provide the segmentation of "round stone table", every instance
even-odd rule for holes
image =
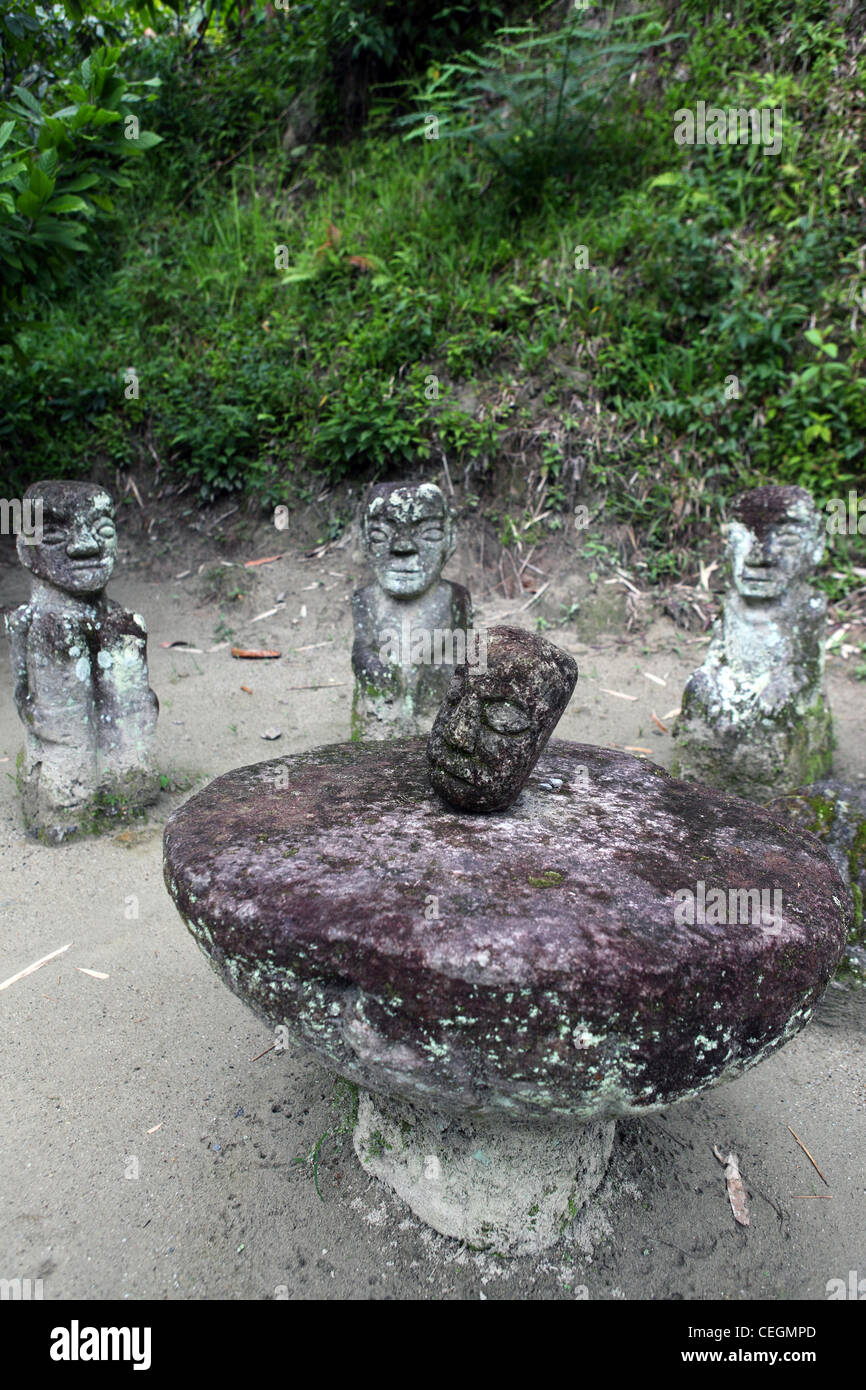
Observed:
[[[437,1229],[503,1250],[532,1250],[550,1243],[603,1176],[617,1115],[641,1114],[690,1097],[760,1061],[805,1026],[845,947],[849,912],[845,887],[821,843],[750,803],[671,778],[662,769],[615,750],[551,741],[516,804],[500,814],[468,814],[445,807],[428,786],[423,739],[378,744],[341,744],[238,769],[218,778],[174,813],[165,830],[165,878],[180,915],[227,985],[271,1024],[363,1090],[354,1143],[362,1161]]]

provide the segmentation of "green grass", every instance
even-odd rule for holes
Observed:
[[[633,527],[652,580],[680,573],[687,550],[716,533],[725,500],[739,487],[763,481],[802,482],[822,502],[864,482],[866,312],[860,160],[864,131],[851,33],[813,1],[729,3],[729,9],[690,2],[650,5],[627,29],[635,42],[656,40],[665,24],[688,37],[636,60],[636,80],[615,88],[570,162],[539,179],[527,148],[528,201],[514,190],[519,163],[504,178],[479,141],[405,139],[406,92],[376,101],[364,131],[349,143],[310,143],[299,156],[283,149],[271,106],[259,112],[249,149],[219,169],[215,162],[240,145],[243,116],[233,111],[225,145],[194,144],[196,118],[206,130],[210,106],[187,104],[175,78],[167,113],[185,110],[183,141],[164,138],[119,214],[113,238],[47,312],[26,371],[0,360],[0,390],[7,408],[0,448],[17,487],[42,472],[87,472],[95,463],[134,468],[153,457],[206,500],[229,491],[249,490],[266,505],[306,497],[331,482],[448,463],[453,476],[484,497],[506,457],[525,457],[557,528],[579,495],[604,496],[606,519]],[[756,147],[679,147],[673,141],[674,111],[702,99],[719,106],[781,105],[786,143],[775,158]],[[858,563],[862,540],[837,545],[832,568]],[[123,372],[131,365],[141,380],[138,400],[124,399]],[[576,248],[584,246],[590,265],[576,269]]]

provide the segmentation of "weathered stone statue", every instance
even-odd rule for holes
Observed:
[[[691,676],[683,695],[682,712],[674,731],[677,749],[674,773],[760,802],[812,781],[829,771],[833,744],[831,716],[822,691],[826,598],[810,586],[810,578],[824,551],[824,520],[807,491],[794,486],[765,486],[742,494],[735,502],[727,539],[734,586],[725,596],[721,616],[702,667]]]
[[[440,796],[452,805],[468,811],[494,811],[506,808],[516,800],[563,713],[574,690],[578,675],[577,665],[568,654],[537,635],[512,627],[494,627],[487,631],[485,670],[463,666],[456,671],[428,741],[427,756],[431,784]]]
[[[432,717],[444,696],[456,665],[478,659],[472,625],[471,599],[465,586],[441,579],[441,570],[455,549],[453,517],[440,488],[428,482],[417,486],[384,484],[373,487],[368,494],[361,528],[364,548],[376,580],[353,595],[354,642],[351,659],[356,679],[352,718],[352,738],[380,739],[418,731],[424,720]]]
[[[122,813],[154,799],[158,781],[150,763],[159,702],[148,684],[145,621],[106,597],[105,590],[115,562],[117,549],[113,502],[106,490],[87,482],[45,481],[31,485],[24,498],[42,501],[41,538],[18,537],[18,557],[33,576],[31,599],[8,617],[17,708],[26,730],[26,744],[18,772],[26,827],[38,837],[56,843],[76,833],[93,829],[98,816]]]

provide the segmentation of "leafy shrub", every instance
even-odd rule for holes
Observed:
[[[92,226],[115,210],[109,191],[130,186],[124,164],[158,143],[159,136],[140,128],[136,107],[144,98],[141,89],[146,83],[128,83],[119,70],[120,47],[98,49],[41,101],[25,86],[15,85],[12,97],[0,105],[0,342],[12,340],[26,318],[30,300],[45,300],[62,278],[72,260],[93,245]]]
[[[472,142],[510,184],[522,202],[535,198],[547,180],[571,174],[586,157],[594,125],[611,92],[652,48],[673,42],[679,35],[630,41],[617,39],[633,25],[629,18],[614,19],[609,31],[583,27],[580,11],[570,10],[562,26],[544,33],[536,22],[502,29],[484,49],[435,68],[416,98],[425,118],[420,126],[416,117],[403,118],[412,128],[405,138],[450,139]]]

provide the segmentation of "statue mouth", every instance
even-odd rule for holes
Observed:
[[[438,774],[463,783],[469,785],[474,785],[474,781],[471,775],[467,776],[464,772],[457,772],[441,761],[434,764],[434,771]]]

